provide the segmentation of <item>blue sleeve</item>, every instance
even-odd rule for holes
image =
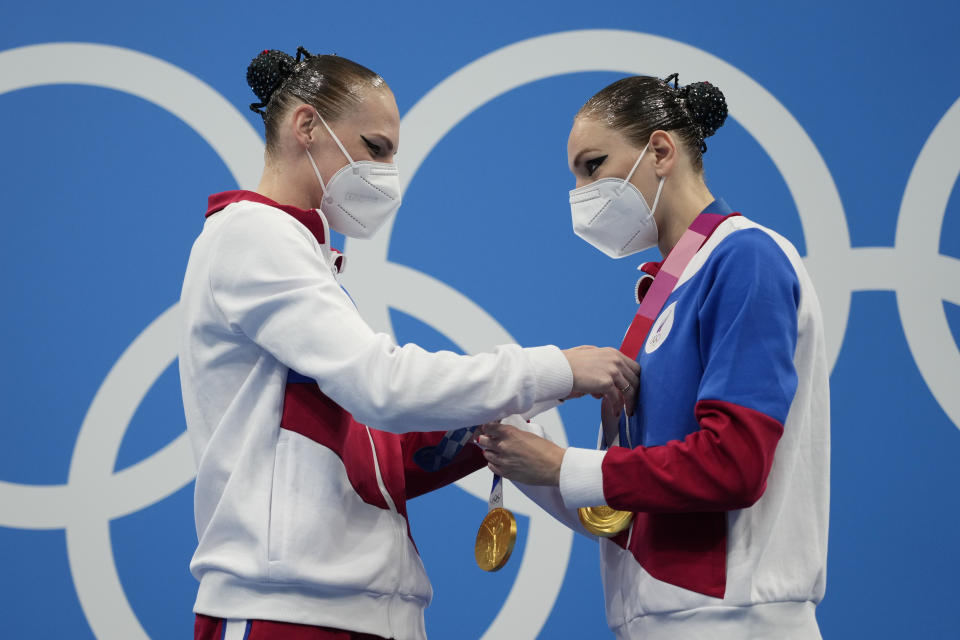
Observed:
[[[788,258],[771,236],[758,229],[747,229],[734,232],[718,244],[704,266],[707,270],[699,312],[700,354],[703,373],[697,396],[697,401],[716,400],[759,411],[783,424],[796,391],[797,381],[794,358],[797,341],[797,316],[800,294],[800,285],[795,271]]]

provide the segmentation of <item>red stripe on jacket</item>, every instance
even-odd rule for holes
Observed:
[[[472,445],[466,446],[450,464],[439,471],[426,472],[414,463],[413,454],[422,447],[435,445],[444,437],[444,432],[412,432],[404,434],[394,434],[370,428],[368,435],[366,427],[354,419],[352,415],[323,393],[315,383],[289,383],[286,388],[280,427],[300,434],[329,449],[341,459],[352,487],[364,502],[383,509],[389,508],[378,485],[371,446],[371,437],[376,448],[382,480],[399,513],[406,517],[406,501],[449,484],[485,466],[486,461],[480,448]]]
[[[244,636],[245,640],[386,640],[385,638],[372,634],[316,626],[265,620],[248,620],[248,634]],[[194,640],[223,640],[225,620],[200,614],[195,615]]]
[[[663,445],[630,449],[613,446],[605,455],[602,465],[605,500],[610,507],[636,512],[630,532],[625,531],[612,539],[620,546],[628,549],[646,571],[659,580],[720,599],[725,594],[727,512],[750,507],[763,495],[777,444],[783,432],[782,423],[758,411],[720,400],[703,400],[696,403],[695,414],[701,428],[682,440],[675,440]]]

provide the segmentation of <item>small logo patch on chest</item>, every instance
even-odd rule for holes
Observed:
[[[656,320],[650,331],[645,347],[645,352],[650,355],[661,346],[668,336],[673,325],[676,303],[675,301],[665,309]]]

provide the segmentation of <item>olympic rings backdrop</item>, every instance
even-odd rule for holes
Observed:
[[[346,241],[348,287],[372,326],[432,349],[482,350],[500,342],[616,345],[632,315],[635,265],[655,254],[613,262],[572,235],[564,145],[573,114],[591,94],[623,74],[680,74],[681,83],[710,79],[726,93],[732,118],[707,144],[707,184],[737,210],[787,235],[804,255],[824,306],[832,375],[832,501],[827,595],[817,612],[826,638],[956,638],[960,622],[956,576],[960,570],[960,196],[960,84],[956,4],[938,2],[674,3],[630,2],[336,3],[174,2],[161,4],[38,2],[5,5],[0,22],[0,186],[3,357],[0,451],[0,636],[7,638],[190,638],[196,585],[187,568],[196,540],[192,516],[193,460],[187,443],[176,368],[176,305],[190,244],[200,230],[208,193],[257,184],[262,163],[262,127],[243,77],[248,61],[263,48],[339,53],[379,71],[395,91],[403,119],[399,158],[405,201],[395,222],[370,241]],[[431,638],[606,638],[596,545],[557,526],[508,485],[504,500],[520,517],[519,545],[506,569],[487,575],[472,564],[473,537],[483,515],[490,474],[485,471],[411,504],[412,527],[437,593],[426,620]],[[559,440],[586,447],[595,443],[598,403],[584,398],[543,419]]]

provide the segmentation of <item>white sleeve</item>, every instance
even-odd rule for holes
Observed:
[[[561,523],[575,532],[595,540],[598,538],[586,530],[580,522],[577,509],[568,508],[565,503],[559,487],[553,486],[530,485],[514,482],[517,488],[535,503]],[[506,423],[552,441],[541,425],[533,422],[528,423],[519,416],[511,416],[501,421]]]
[[[265,206],[231,213],[229,219],[224,221],[210,273],[211,295],[233,331],[241,332],[291,369],[316,380],[324,393],[364,423],[380,429],[397,432],[471,426],[529,410],[535,403],[566,397],[572,389],[573,377],[567,360],[555,345],[524,349],[514,344],[497,347],[492,353],[464,356],[449,352],[430,353],[411,343],[399,348],[389,336],[372,332],[341,288],[311,234],[294,219]]]
[[[559,491],[566,506],[573,509],[607,504],[603,489],[603,482],[602,463],[607,451],[568,447],[565,452],[561,465],[559,484]]]

